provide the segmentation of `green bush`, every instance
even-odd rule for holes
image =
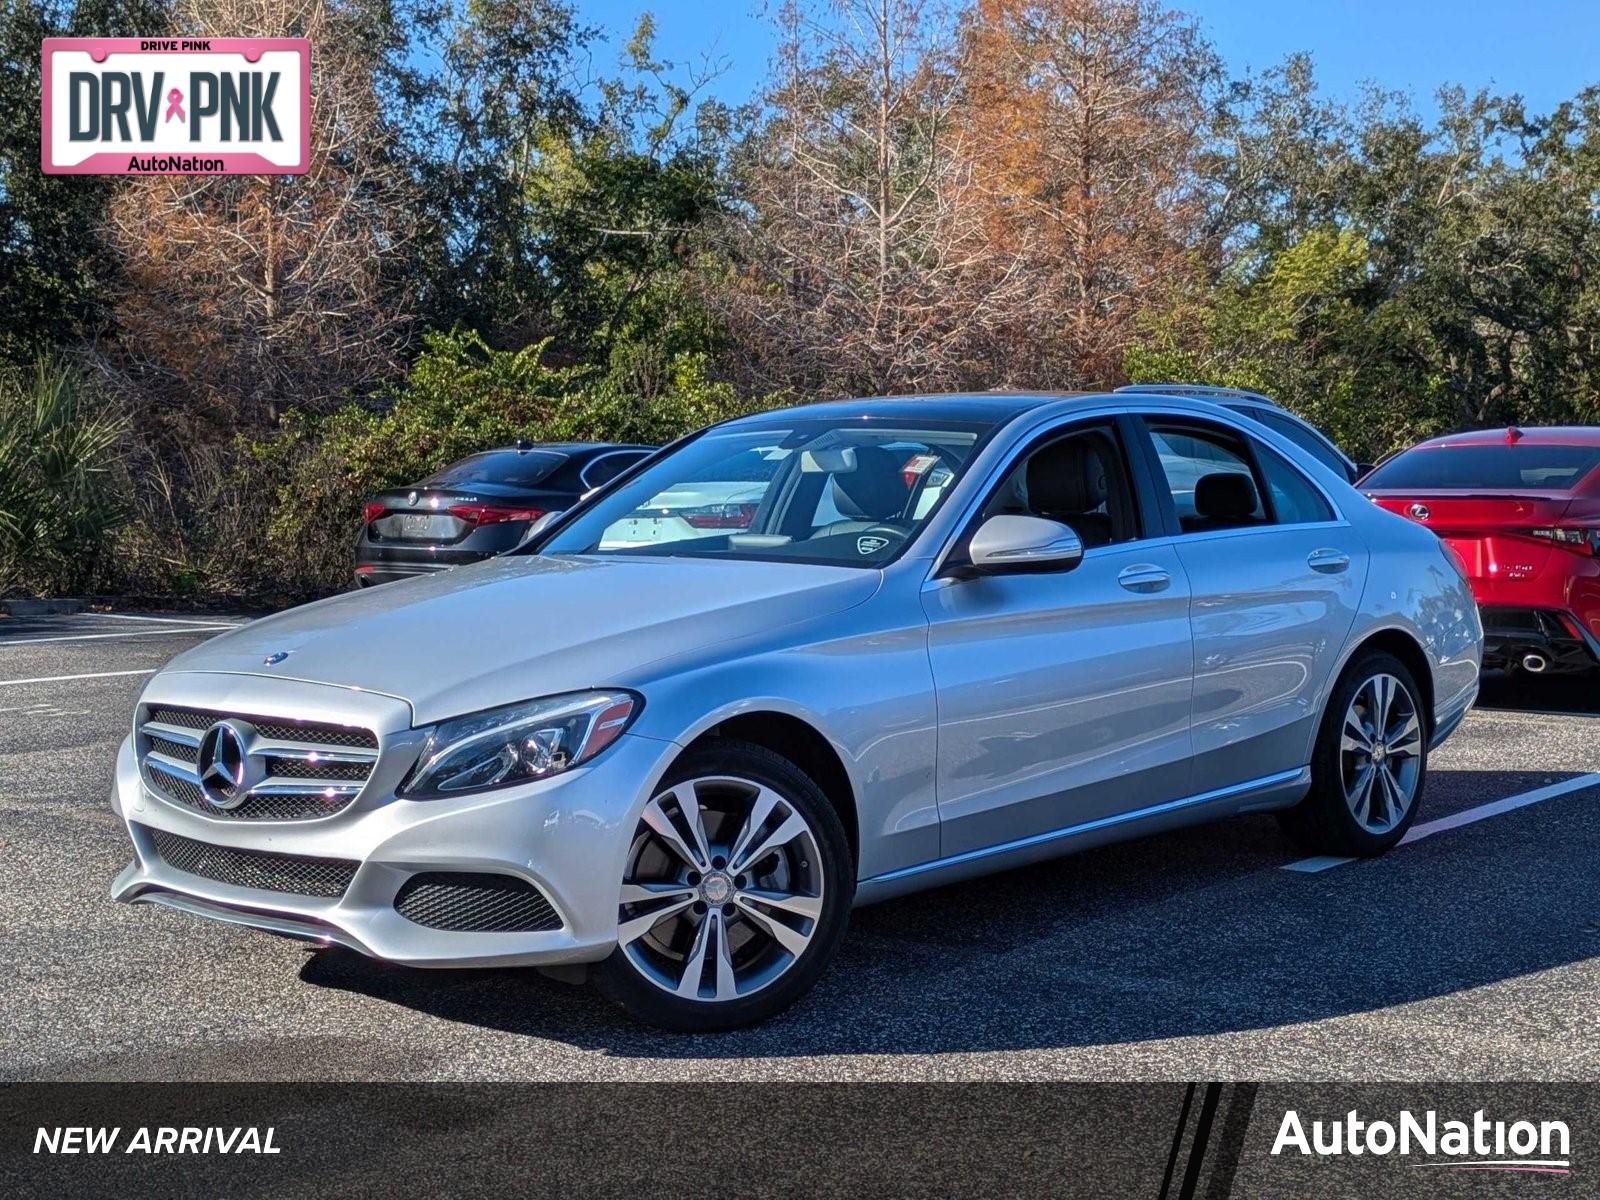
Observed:
[[[524,438],[538,442],[609,441],[655,444],[768,403],[741,400],[728,385],[710,380],[706,357],[683,352],[664,361],[627,343],[614,350],[605,368],[547,365],[543,342],[513,351],[494,350],[473,332],[431,333],[404,382],[381,411],[351,405],[323,419],[292,416],[272,439],[240,446],[247,474],[276,489],[265,543],[285,594],[315,595],[347,586],[362,502],[375,491],[416,481],[468,454]]]
[[[128,430],[126,419],[95,394],[82,372],[43,358],[31,370],[17,369],[0,373],[0,593],[63,594],[92,589],[105,577],[116,528],[125,517],[123,464]]]

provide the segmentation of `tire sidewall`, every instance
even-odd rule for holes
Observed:
[[[595,981],[600,990],[639,1019],[664,1028],[692,1032],[730,1029],[761,1021],[789,1007],[814,985],[843,938],[855,889],[854,863],[838,813],[815,782],[784,758],[762,747],[729,739],[688,752],[679,759],[654,790],[657,795],[687,780],[712,776],[730,776],[771,788],[796,808],[810,825],[822,863],[825,901],[810,943],[799,959],[770,985],[747,997],[729,1001],[692,1001],[671,995],[640,975],[620,945],[596,968]]]

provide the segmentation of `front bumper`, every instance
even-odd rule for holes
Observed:
[[[677,749],[671,743],[629,734],[591,763],[540,783],[453,800],[410,801],[393,797],[393,785],[410,763],[381,765],[357,803],[335,816],[303,821],[246,821],[206,816],[158,796],[141,779],[131,736],[120,752],[111,802],[129,831],[135,858],[111,886],[114,900],[156,904],[273,933],[343,946],[383,960],[423,967],[565,964],[603,960],[615,946],[619,883],[637,816]],[[461,932],[423,926],[397,912],[396,897],[412,875],[478,872],[519,878],[539,889],[560,918],[561,928],[536,932]],[[329,899],[236,885],[176,869],[155,848],[156,830],[212,845],[253,852],[348,860],[358,864],[343,893]],[[191,696],[168,702],[205,704]],[[391,740],[380,731],[388,761]],[[404,759],[404,731],[396,732]]]

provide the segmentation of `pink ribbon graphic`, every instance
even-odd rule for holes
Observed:
[[[173,88],[168,95],[169,105],[163,122],[169,122],[175,115],[181,122],[187,119],[182,106],[183,94],[179,88]]]

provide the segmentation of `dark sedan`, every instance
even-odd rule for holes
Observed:
[[[547,512],[566,510],[584,493],[607,482],[653,451],[651,447],[602,444],[520,444],[475,454],[418,483],[381,492],[366,503],[356,554],[355,576],[358,584],[368,586],[473,562],[509,550],[521,540],[531,523]]]

